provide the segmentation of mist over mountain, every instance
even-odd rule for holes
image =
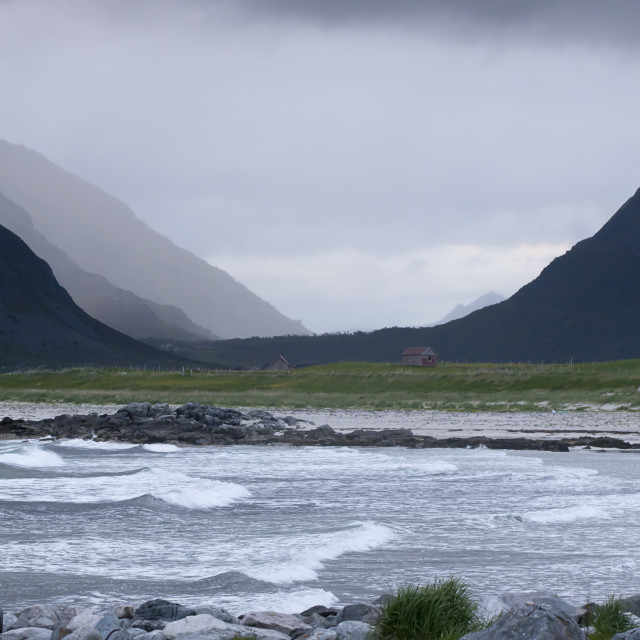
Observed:
[[[478,310],[463,318],[430,328],[389,328],[367,333],[267,339],[231,340],[215,343],[208,356],[231,366],[258,366],[274,353],[281,354],[297,366],[340,361],[399,362],[402,351],[410,345],[431,345],[445,361],[508,362],[557,362],[628,359],[640,357],[640,210],[640,188],[595,235],[578,243],[570,250],[550,263],[539,276],[503,302]]]
[[[40,366],[55,367],[78,365],[127,365],[167,366],[185,364],[184,360],[139,342],[95,320],[76,305],[68,293],[57,282],[50,267],[40,258],[15,234],[0,225],[0,370]]]
[[[161,305],[173,305],[183,311],[192,321],[218,336],[229,337],[266,336],[309,333],[300,322],[289,319],[222,270],[180,248],[145,224],[123,203],[83,180],[62,169],[41,155],[22,146],[0,141],[0,189],[10,200],[24,208],[30,215],[36,230],[62,251],[85,272],[102,276],[114,286]],[[212,244],[224,240],[213,237]]]
[[[434,324],[437,325],[444,324],[450,321],[465,317],[466,316],[473,312],[488,306],[504,301],[506,297],[494,291],[490,292],[482,295],[467,305],[460,303],[443,318]]]
[[[20,237],[36,254],[47,262],[52,269],[58,281],[70,294],[76,303],[90,315],[111,327],[136,339],[157,338],[176,340],[210,340],[216,338],[211,332],[196,325],[179,309],[170,305],[159,305],[113,285],[102,276],[85,272],[62,251],[51,243],[35,229],[27,212],[0,193],[0,223]]]

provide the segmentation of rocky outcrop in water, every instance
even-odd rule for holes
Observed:
[[[327,425],[316,426],[291,416],[278,417],[262,409],[243,411],[190,402],[175,409],[166,404],[130,403],[113,414],[64,415],[38,421],[16,420],[6,417],[0,420],[0,440],[48,438],[75,438],[127,442],[135,444],[168,443],[178,445],[275,445],[306,446],[395,447],[420,448],[471,448],[484,447],[492,449],[565,451],[574,446],[627,449],[640,448],[640,444],[631,444],[618,438],[581,436],[571,439],[490,438],[482,436],[438,438],[414,434],[410,429],[401,428],[377,430],[359,429],[349,432],[339,432]]]

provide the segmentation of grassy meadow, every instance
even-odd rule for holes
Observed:
[[[493,364],[464,364],[442,363],[435,370],[374,363],[342,363],[303,368],[291,372],[202,370],[156,371],[115,368],[96,368],[25,372],[0,375],[0,401],[119,403],[138,401],[181,403],[192,401],[228,406],[295,408],[428,409],[466,411],[532,411],[608,409],[629,410],[640,409],[640,359],[615,362],[565,365]]]

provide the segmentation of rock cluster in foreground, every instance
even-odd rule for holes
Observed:
[[[235,617],[224,609],[208,604],[191,608],[160,599],[151,600],[137,606],[122,604],[103,611],[95,609],[60,605],[34,605],[12,614],[0,614],[0,640],[229,640],[243,638],[254,640],[373,640],[384,596],[371,604],[359,603],[336,608],[315,606],[299,614],[288,614],[271,611],[254,611]],[[585,640],[585,633],[579,624],[584,625],[589,606],[576,607],[547,592],[508,594],[493,599],[491,613],[501,613],[496,621],[485,630],[465,635],[463,640]],[[640,593],[622,601],[638,628],[615,636],[615,640],[640,640]]]
[[[574,446],[640,449],[640,444],[632,444],[617,438],[584,436],[568,439],[491,438],[483,436],[438,438],[413,434],[412,430],[403,428],[378,430],[359,429],[349,432],[339,432],[327,425],[317,427],[291,416],[279,417],[260,409],[253,409],[246,412],[190,402],[172,410],[167,404],[131,403],[113,414],[61,415],[54,418],[35,421],[5,417],[0,422],[0,440],[38,438],[77,438],[127,442],[135,444],[169,443],[179,445],[266,445],[283,444],[297,446],[325,446],[443,448],[485,447],[495,449],[565,451]],[[300,428],[303,423],[313,428]]]

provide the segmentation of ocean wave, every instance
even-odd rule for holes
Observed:
[[[160,499],[176,506],[191,509],[206,509],[227,506],[240,500],[251,496],[250,491],[243,486],[233,483],[212,480],[201,479],[191,482],[189,487],[152,494]]]
[[[385,544],[395,538],[395,532],[388,527],[370,522],[352,523],[348,529],[317,535],[312,538],[294,539],[289,541],[289,548],[293,550],[287,559],[283,558],[281,562],[257,568],[253,567],[247,571],[248,575],[257,579],[278,584],[288,584],[296,582],[318,580],[318,571],[324,568],[324,563],[338,558],[348,553],[369,551]]]
[[[606,511],[599,507],[591,505],[579,505],[569,507],[545,509],[525,512],[520,514],[498,515],[491,517],[491,522],[504,521],[513,521],[522,523],[539,524],[547,524],[551,525],[575,522],[581,520],[597,519],[596,520],[610,519],[610,515]]]
[[[97,449],[103,451],[121,451],[134,449],[138,449],[140,445],[136,445],[129,443],[125,443],[110,441],[103,441],[79,439],[67,439],[65,440],[57,440],[53,443],[55,446],[82,449]]]
[[[62,457],[54,452],[42,449],[38,444],[33,443],[29,443],[0,453],[0,463],[25,468],[47,468],[62,467],[65,463]]]
[[[142,446],[142,449],[155,453],[167,453],[181,451],[181,448],[173,444],[161,443],[154,444],[146,444]]]

